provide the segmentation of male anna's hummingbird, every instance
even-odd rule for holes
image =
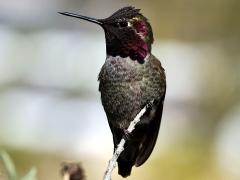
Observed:
[[[107,55],[106,60],[99,74],[99,89],[103,106],[106,113],[110,128],[113,135],[114,147],[116,148],[122,137],[129,137],[124,150],[118,159],[118,172],[121,176],[125,177],[129,176],[133,165],[138,166],[142,165],[149,157],[155,145],[159,130],[161,119],[166,88],[166,80],[164,70],[160,62],[155,56],[151,54],[151,46],[153,42],[153,36],[152,29],[146,17],[141,14],[139,9],[132,7],[124,7],[105,19],[96,19],[84,16],[66,12],[62,12],[61,14],[86,20],[98,24],[104,29],[106,40],[106,49]],[[146,113],[141,117],[141,121],[137,124],[135,129],[130,136],[126,136],[126,130],[131,122],[135,117],[147,104],[148,106]]]

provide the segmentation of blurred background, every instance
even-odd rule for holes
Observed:
[[[142,13],[150,20],[153,28],[155,40],[153,47],[153,52],[161,61],[166,71],[167,77],[167,93],[161,127],[157,144],[149,160],[142,166],[133,170],[129,180],[156,180],[160,179],[169,180],[240,180],[240,51],[239,47],[240,43],[240,0],[185,0],[181,1],[177,0],[168,1],[158,0],[147,1],[137,0],[128,1],[92,0],[35,0],[9,1],[0,0],[0,148],[8,151],[15,163],[19,174],[25,174],[30,167],[35,166],[38,172],[37,176],[39,180],[53,180],[61,179],[59,171],[61,162],[66,161],[80,161],[85,171],[87,179],[101,179],[113,150],[112,138],[101,102],[97,79],[98,73],[105,59],[105,37],[102,29],[96,25],[76,19],[58,15],[57,11],[67,11],[100,18],[107,17],[123,6],[132,5],[142,9]],[[118,180],[122,179],[114,170],[113,179]],[[4,179],[4,172],[0,166],[0,180]]]

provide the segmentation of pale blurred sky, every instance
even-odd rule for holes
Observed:
[[[167,92],[161,128],[157,144],[153,154],[155,160],[178,148],[177,144],[181,142],[198,143],[209,148],[211,160],[208,166],[212,165],[224,180],[225,175],[230,179],[239,178],[240,159],[238,154],[239,150],[239,100],[240,85],[239,80],[240,54],[238,50],[239,44],[239,26],[237,22],[239,1],[235,0],[203,1],[165,1],[112,1],[108,0],[100,1],[91,0],[87,1],[65,0],[42,1],[36,0],[25,0],[21,1],[0,1],[0,142],[0,146],[12,147],[18,149],[29,149],[36,152],[61,153],[70,152],[78,156],[91,155],[106,158],[111,156],[113,148],[112,139],[105,114],[101,104],[98,88],[97,76],[105,59],[105,40],[103,30],[95,25],[82,21],[59,15],[57,11],[69,11],[95,17],[104,18],[123,6],[133,4],[142,9],[143,13],[148,16],[153,26],[155,41],[153,45],[153,52],[161,61],[166,71],[167,79]],[[184,144],[182,148],[188,150],[188,146]],[[177,158],[176,162],[185,163]],[[198,162],[192,166],[198,167]],[[190,158],[187,153],[185,158]],[[201,172],[205,174],[213,172]]]

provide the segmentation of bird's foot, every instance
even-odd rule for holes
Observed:
[[[153,101],[154,100],[150,101],[146,104],[146,108],[148,111],[152,110],[153,106]]]
[[[124,137],[125,141],[129,141],[130,140],[132,136],[130,132],[126,129],[122,130],[124,131],[123,139]]]

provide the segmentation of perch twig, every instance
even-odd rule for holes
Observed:
[[[103,180],[111,180],[111,175],[113,170],[116,166],[116,163],[118,158],[123,151],[124,150],[124,146],[126,142],[126,141],[123,137],[120,142],[115,150],[115,151],[109,163],[104,175]],[[146,105],[136,116],[133,121],[132,120],[127,130],[126,129],[126,133],[131,134],[133,130],[134,130],[136,125],[140,120],[140,119],[146,111],[148,105]]]

